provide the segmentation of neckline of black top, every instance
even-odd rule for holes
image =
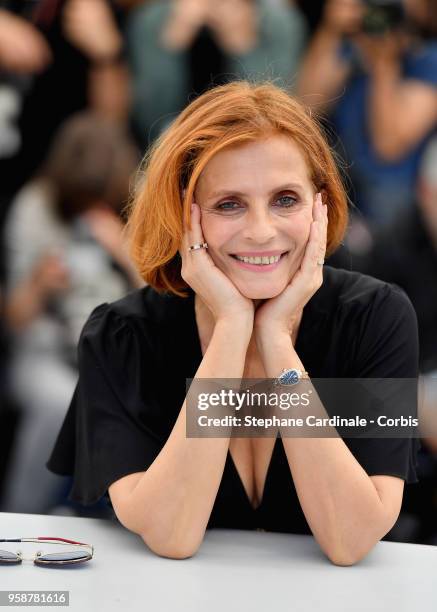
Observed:
[[[323,303],[321,300],[322,286],[312,297],[304,307],[295,346],[297,354],[300,356],[305,347],[304,342],[304,338],[308,338],[310,333],[320,328],[327,315],[327,310],[318,307]],[[278,437],[275,442],[267,469],[263,490],[260,502],[257,507],[253,506],[248,496],[245,488],[229,450],[228,450],[226,459],[225,470],[229,468],[234,480],[244,499],[246,504],[253,513],[258,513],[262,511],[263,503],[266,497],[266,491],[269,485],[272,473],[277,456],[280,451],[285,455],[280,437]],[[195,312],[195,293],[191,287],[188,290],[188,298],[184,299],[187,305],[189,326],[188,332],[194,340],[194,349],[195,363],[200,363],[203,358],[200,339]]]

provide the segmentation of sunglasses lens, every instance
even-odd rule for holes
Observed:
[[[45,565],[50,564],[56,564],[79,563],[91,559],[91,556],[89,552],[85,550],[78,550],[76,551],[71,551],[55,553],[43,554],[37,558],[36,563],[40,563]]]
[[[0,550],[0,563],[20,563],[21,561],[20,557],[16,554],[8,551]]]

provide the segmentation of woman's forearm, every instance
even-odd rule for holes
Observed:
[[[282,437],[284,447],[301,506],[311,530],[322,549],[333,562],[340,565],[349,565],[361,559],[391,529],[387,513],[376,489],[370,478],[333,428],[333,437],[319,438],[301,437]],[[284,368],[305,369],[293,347],[290,337],[269,333],[258,343],[267,375],[273,379]],[[311,412],[322,410],[327,415],[321,403],[312,401]],[[318,397],[310,382],[302,381],[299,385],[306,384],[312,391],[312,398]],[[292,391],[300,391],[296,386]]]
[[[128,528],[139,534],[150,548],[158,554],[175,558],[184,558],[195,553],[202,541],[222,477],[229,445],[229,437],[217,438],[186,438],[186,400],[167,442],[151,466],[139,478],[126,503],[124,512],[120,519]],[[241,379],[252,327],[244,320],[231,322],[223,321],[216,324],[211,340],[194,378]]]

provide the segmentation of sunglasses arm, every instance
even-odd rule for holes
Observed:
[[[37,543],[42,542],[56,544],[71,544],[75,546],[84,546],[91,550],[92,555],[94,552],[94,548],[92,545],[84,543],[62,538],[54,537],[47,537],[43,536],[45,537],[29,538],[3,539],[0,539],[0,542],[30,542]]]

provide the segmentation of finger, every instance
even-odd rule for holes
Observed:
[[[317,263],[324,261],[326,249],[326,214],[323,209],[321,197],[318,197],[314,207],[314,215],[315,219],[311,225],[310,234],[302,264],[302,270],[306,273],[313,274],[315,268],[323,268]]]
[[[204,242],[202,229],[201,226],[201,213],[199,205],[193,202],[192,201],[191,208],[191,215],[190,219],[191,229],[189,229],[187,233],[189,242],[189,246],[196,244],[201,244]],[[199,249],[194,251],[188,251],[193,255],[197,256],[202,249]]]
[[[185,210],[182,215],[182,223],[183,227],[182,238],[180,247],[178,251],[180,256],[181,256],[181,259],[186,252],[187,254],[188,247],[188,243],[187,228],[188,230],[185,220]],[[184,203],[185,199],[185,190],[183,190],[181,197],[182,202]]]
[[[327,205],[323,203],[322,195],[319,192],[317,200],[317,206],[318,210],[316,214],[316,220],[319,226],[319,254],[318,261],[324,261],[326,251],[327,237],[327,228],[328,222]]]
[[[328,208],[327,204],[323,204],[323,211],[324,219],[322,237],[322,243],[323,259],[325,258],[327,246],[327,237],[328,239],[327,233],[329,220],[328,217]]]
[[[319,193],[316,193],[316,194],[313,201],[312,214],[313,221],[316,221],[317,219],[318,203],[318,199]]]
[[[321,221],[324,219],[323,210],[323,205],[322,196],[320,192],[318,192],[315,197],[315,201],[313,219],[316,221]]]
[[[317,210],[316,215],[316,221],[319,222],[322,229],[322,234],[321,239],[326,238],[327,227],[328,223],[328,214],[327,205],[323,203],[322,195],[320,192],[317,196],[317,202],[316,206]]]
[[[320,239],[321,244],[320,248],[324,259],[326,251],[326,245],[328,234],[328,205],[323,203],[323,198],[321,193],[320,196],[320,205],[321,227],[322,229]]]
[[[318,221],[314,221],[311,225],[310,234],[305,253],[302,263],[302,271],[307,274],[313,274],[319,258],[320,232],[320,226]]]
[[[190,251],[189,247],[195,244],[204,242],[200,222],[200,207],[192,201],[191,206],[191,213],[189,219],[189,227],[184,222],[184,230],[180,253],[182,258],[185,256],[190,256],[194,254],[198,255],[198,252]],[[205,249],[197,249],[197,251],[203,250]]]

